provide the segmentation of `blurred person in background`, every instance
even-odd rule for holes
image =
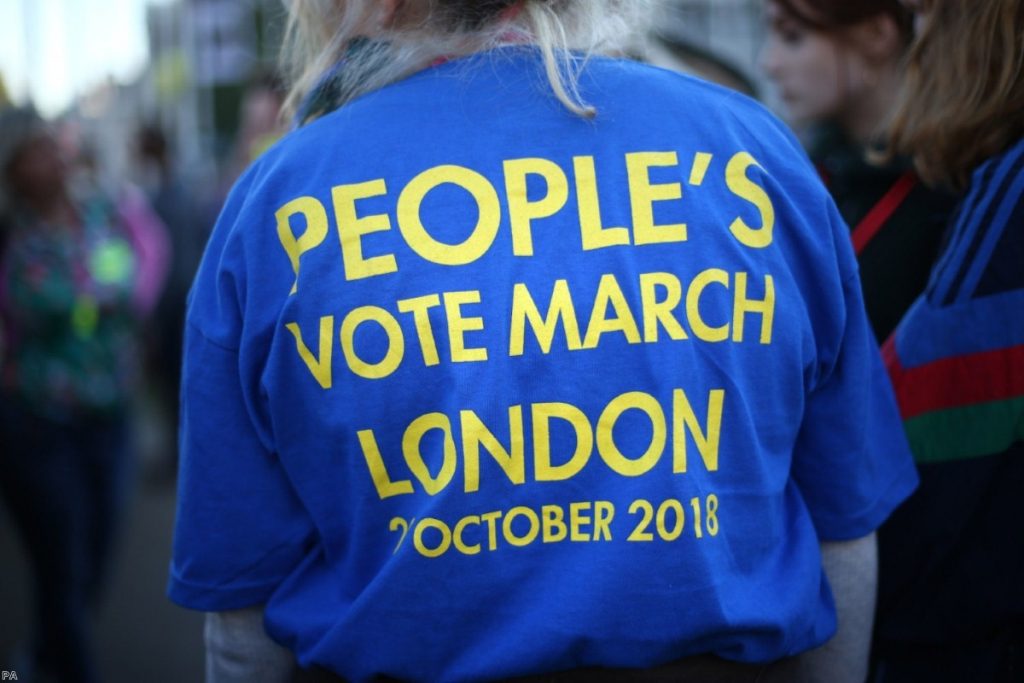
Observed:
[[[921,477],[921,487],[880,531],[880,576],[876,642],[877,683],[980,681],[1006,683],[1024,681],[1024,348],[1024,0],[925,0],[906,3],[918,11],[918,35],[910,54],[907,83],[891,132],[893,152],[911,156],[923,181],[956,191],[960,198],[924,293],[917,299],[883,349]]]
[[[100,193],[71,191],[69,168],[52,130],[31,108],[9,107],[0,111],[0,218],[3,249],[0,258],[0,302],[5,340],[0,395],[0,491],[28,556],[34,583],[34,632],[17,670],[28,680],[91,683],[98,679],[92,653],[90,621],[108,573],[112,546],[129,483],[129,404],[138,375],[136,335],[141,318],[154,301],[153,278],[159,279],[160,224],[131,198],[118,202]]]
[[[176,463],[176,426],[178,422],[179,389],[186,297],[207,240],[212,221],[205,218],[209,213],[196,198],[197,192],[186,183],[176,165],[170,140],[157,124],[140,127],[136,135],[134,151],[138,183],[153,209],[166,227],[169,239],[170,263],[167,281],[157,305],[151,327],[149,369],[155,380],[161,411],[167,418],[171,437],[166,444],[167,451],[159,454],[157,475],[172,474]]]
[[[739,68],[732,64],[725,58],[711,50],[695,45],[684,36],[672,31],[670,27],[663,27],[647,36],[644,45],[636,50],[636,57],[653,65],[678,71],[718,84],[749,96],[758,99],[758,89],[753,80]]]
[[[923,186],[907,159],[895,158],[883,164],[867,158],[886,144],[886,127],[898,96],[904,58],[912,37],[912,14],[896,0],[766,0],[764,7],[769,29],[761,57],[763,70],[775,82],[791,123],[803,128],[809,152],[849,228],[857,255],[866,308],[879,344],[887,338],[914,299],[923,290],[942,235],[945,219],[955,202],[948,193]]]
[[[916,479],[889,386],[864,310],[846,227],[794,136],[759,104],[702,80],[592,53],[608,39],[627,37],[646,3],[614,0],[295,0],[290,33],[297,78],[288,102],[300,126],[252,164],[235,185],[204,255],[187,310],[178,511],[168,594],[178,604],[208,612],[206,636],[210,682],[290,680],[296,662],[315,680],[486,680],[522,676],[544,681],[643,680],[790,681],[795,657],[848,629],[854,636],[847,656],[838,651],[816,679],[860,683],[866,670],[874,574],[874,530],[915,486]],[[842,580],[823,574],[821,552],[857,557]]]
[[[240,105],[238,131],[233,144],[233,151],[229,159],[226,179],[228,187],[260,156],[272,146],[287,130],[282,120],[282,109],[286,94],[282,81],[276,74],[269,72],[260,72],[252,77],[243,95]]]

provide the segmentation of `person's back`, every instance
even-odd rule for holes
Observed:
[[[864,314],[845,228],[794,140],[759,105],[701,82],[629,62],[594,58],[580,78],[580,95],[598,111],[591,121],[568,112],[544,89],[540,53],[528,46],[511,46],[443,63],[355,100],[287,136],[243,177],[224,211],[194,289],[186,354],[182,502],[170,595],[187,606],[220,611],[266,602],[267,629],[306,665],[321,665],[357,681],[381,674],[416,680],[476,680],[553,672],[583,666],[648,667],[706,652],[741,662],[770,662],[818,646],[834,633],[835,617],[817,543],[867,536],[916,482]]]
[[[909,87],[893,128],[896,150],[912,155],[923,179],[961,192],[925,292],[914,302],[883,350],[921,480],[920,488],[879,532],[879,598],[874,654],[877,683],[979,680],[1001,682],[1020,681],[1024,667],[1024,590],[1020,581],[1024,560],[1024,524],[1019,513],[1024,474],[1024,186],[1024,77],[1019,64],[1024,51],[1024,1],[992,0],[982,6],[965,0],[932,0],[917,3],[920,32],[911,55]]]

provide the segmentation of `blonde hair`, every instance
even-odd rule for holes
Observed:
[[[460,4],[451,0],[413,0],[402,3],[396,17],[385,26],[381,3],[374,0],[291,0],[282,57],[291,85],[283,107],[285,116],[292,116],[326,73],[332,73],[340,105],[398,80],[442,58],[456,57],[485,50],[509,42],[510,38],[539,48],[548,80],[555,96],[569,111],[591,118],[595,110],[584,101],[578,89],[578,78],[588,56],[598,51],[611,51],[626,43],[639,26],[653,0],[498,0],[488,3]],[[491,16],[482,16],[479,6],[491,5]],[[365,33],[373,33],[373,40],[365,39]],[[344,59],[344,68],[334,68]]]
[[[966,188],[971,172],[984,160],[1000,153],[1024,135],[1024,0],[925,0],[924,26],[910,50],[906,85],[892,125],[890,139],[891,151],[911,156],[920,175],[926,182],[958,189]]]

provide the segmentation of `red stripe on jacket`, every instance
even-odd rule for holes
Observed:
[[[893,334],[882,347],[882,354],[893,385],[903,418],[908,419],[927,412],[1013,398],[1024,395],[1024,344],[991,351],[949,357],[909,369],[903,367],[896,352]]]

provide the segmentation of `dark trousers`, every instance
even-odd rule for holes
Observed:
[[[656,667],[641,669],[617,669],[594,667],[583,668],[549,674],[508,679],[506,683],[743,683],[782,683],[793,680],[795,660],[783,660],[767,664],[746,664],[728,661],[710,655],[690,657]],[[299,670],[292,679],[292,683],[345,683],[343,678],[322,670]],[[387,683],[396,679],[379,677],[380,683]]]
[[[110,417],[59,421],[38,417],[5,401],[0,406],[0,491],[27,554],[33,576],[35,625],[32,656],[35,669],[61,681],[93,683],[97,678],[91,651],[89,621],[105,576],[115,529],[127,488],[127,440],[124,419]]]
[[[964,642],[933,645],[882,640],[875,643],[876,655],[875,669],[870,679],[872,683],[959,683],[963,681],[983,681],[987,683],[1019,683],[1024,680],[1024,623],[1006,625],[986,633],[979,633],[976,639]]]

